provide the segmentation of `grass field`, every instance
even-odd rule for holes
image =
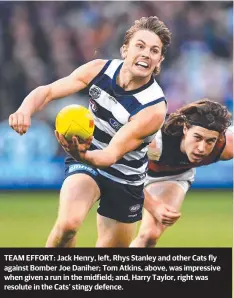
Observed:
[[[175,226],[169,228],[160,240],[158,246],[163,247],[232,247],[232,228],[232,191],[193,191],[188,193],[182,209],[182,217]],[[43,247],[56,218],[58,202],[58,192],[0,192],[0,247]],[[96,205],[91,211],[85,221],[80,231],[79,239],[78,247],[94,247],[97,235],[96,228]]]

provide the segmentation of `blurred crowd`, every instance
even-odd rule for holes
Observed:
[[[129,1],[121,2],[88,1],[82,2],[77,1],[57,2],[38,1],[34,2],[15,2],[1,1],[0,7],[0,120],[7,119],[9,114],[17,109],[26,95],[37,86],[49,83],[70,73],[81,64],[96,58],[120,58],[119,48],[121,47],[125,32],[133,23],[137,19],[143,16],[157,15],[172,31],[172,44],[163,63],[161,73],[158,77],[158,81],[163,88],[169,103],[169,111],[172,111],[184,104],[205,97],[224,103],[232,112],[233,95],[232,91],[233,81],[232,75],[233,67],[232,60],[233,46],[233,13],[232,2],[177,2],[167,2],[149,1],[133,2]],[[87,105],[87,95],[80,93],[72,96],[65,101],[56,101],[45,110],[37,116],[52,123],[59,109],[64,105],[75,102]]]

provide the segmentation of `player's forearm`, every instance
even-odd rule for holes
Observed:
[[[117,160],[114,154],[109,153],[108,151],[102,150],[96,150],[92,151],[87,151],[85,154],[85,162],[86,162],[96,167],[103,168],[108,167],[114,164]]]
[[[47,84],[47,86],[41,86],[35,89],[29,93],[29,94],[24,100],[18,110],[19,111],[23,111],[28,114],[31,115],[40,110],[44,108],[49,101],[51,100],[49,94],[50,96],[50,88]]]

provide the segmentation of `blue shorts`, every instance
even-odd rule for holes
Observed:
[[[65,179],[69,176],[74,174],[81,173],[86,174],[93,178],[97,184],[99,188],[101,193],[99,206],[97,211],[100,215],[125,223],[133,223],[138,221],[142,219],[142,212],[144,200],[144,192],[143,194],[144,185],[135,186],[119,183],[107,178],[100,174],[96,168],[81,162],[77,162],[70,158],[65,159]]]

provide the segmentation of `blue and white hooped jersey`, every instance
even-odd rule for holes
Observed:
[[[89,85],[89,89],[90,101],[89,108],[93,115],[95,123],[94,138],[90,150],[101,149],[105,148],[110,142],[112,138],[119,129],[129,121],[130,117],[146,107],[156,104],[162,101],[166,101],[162,90],[153,77],[151,79],[147,84],[142,87],[135,90],[126,91],[116,84],[116,78],[124,61],[115,59],[116,60],[109,60],[101,71],[92,81]],[[126,184],[137,185],[144,183],[148,167],[147,148],[148,143],[153,139],[155,134],[154,134],[144,139],[144,142],[136,149],[124,155],[122,159],[110,167],[98,171],[103,175],[117,182]]]

